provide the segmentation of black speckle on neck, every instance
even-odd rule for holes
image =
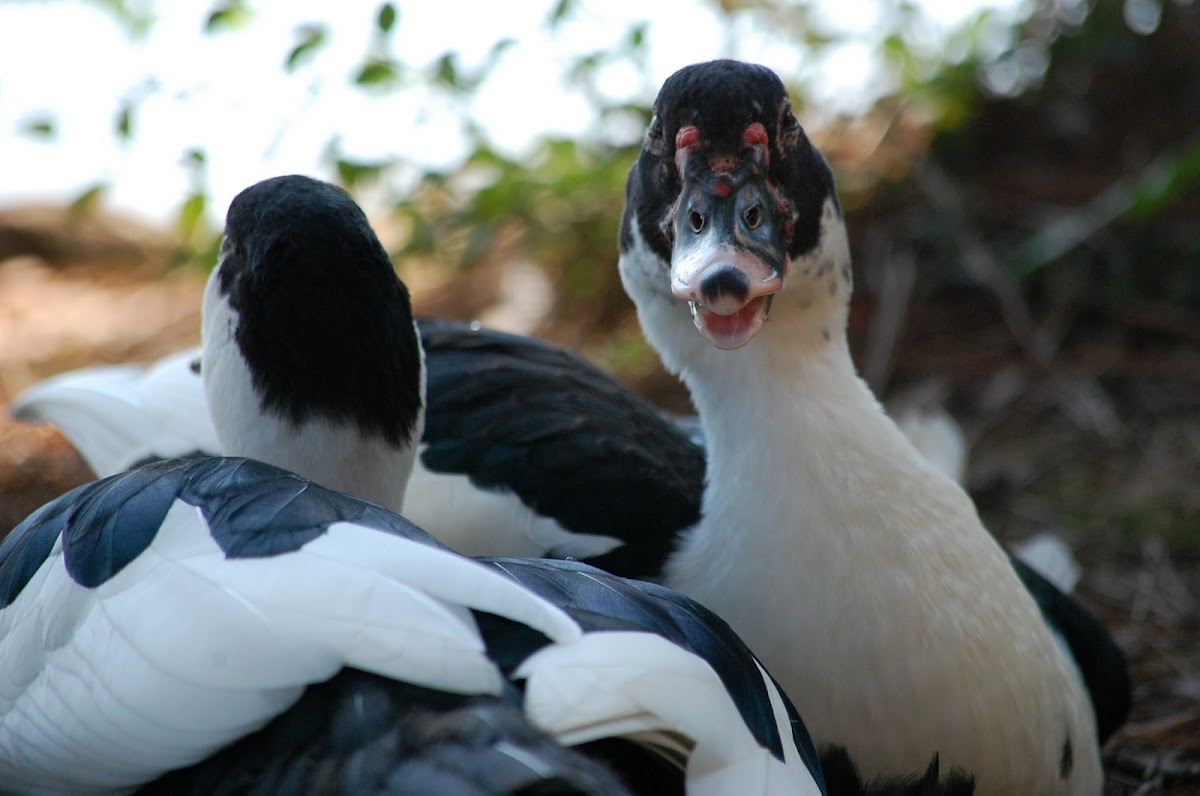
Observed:
[[[378,435],[395,447],[410,442],[421,404],[419,343],[413,326],[410,296],[361,210],[347,194],[334,186],[304,177],[291,176],[262,181],[238,195],[229,208],[219,286],[237,315],[236,342],[248,365],[264,412],[276,413],[297,424],[316,419],[355,425],[363,435]]]
[[[1067,780],[1073,768],[1073,749],[1069,733],[1064,740],[1061,752],[1060,759],[1060,779]]]

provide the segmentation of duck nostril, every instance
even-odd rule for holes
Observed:
[[[749,229],[754,230],[761,226],[763,219],[763,213],[760,205],[757,203],[746,209],[743,215],[744,221]]]
[[[699,212],[692,210],[689,214],[689,224],[693,233],[698,233],[704,228],[704,217]]]
[[[713,305],[723,298],[729,298],[743,304],[749,298],[750,284],[748,276],[742,270],[724,265],[704,278],[700,285],[701,296],[705,304]]]

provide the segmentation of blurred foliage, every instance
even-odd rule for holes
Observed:
[[[299,27],[295,32],[296,43],[285,57],[284,66],[286,71],[293,72],[311,60],[326,43],[328,35],[327,29],[324,25],[312,24],[307,24]]]
[[[57,134],[57,124],[55,119],[51,116],[40,114],[32,118],[26,120],[21,127],[21,132],[26,135],[37,138],[53,139]]]
[[[638,147],[601,146],[560,139],[542,141],[528,159],[509,159],[479,141],[467,162],[453,174],[424,174],[410,196],[396,203],[395,210],[408,226],[407,244],[397,253],[402,257],[422,255],[463,270],[497,257],[526,259],[551,270],[560,287],[560,311],[578,321],[609,322],[624,305],[615,267],[617,218],[629,166]]]
[[[828,27],[813,0],[707,0],[731,33],[754,27],[805,51],[807,64],[851,41],[872,50],[885,91],[875,107],[887,112],[863,117],[876,141],[830,152],[835,170],[860,169],[895,140],[898,120],[918,119],[932,135],[896,149],[887,164],[854,183],[853,214],[861,213],[867,232],[902,229],[896,245],[915,248],[927,273],[949,281],[965,279],[956,242],[965,232],[983,237],[1014,281],[1033,284],[1047,267],[1085,252],[1096,258],[1093,243],[1120,224],[1153,221],[1192,195],[1200,173],[1200,146],[1192,131],[1136,132],[1136,145],[1100,164],[1095,151],[1121,139],[1121,106],[1104,107],[1111,77],[1133,63],[1156,65],[1141,93],[1144,104],[1177,94],[1196,102],[1195,38],[1180,51],[1178,29],[1197,25],[1196,7],[1180,0],[1035,0],[1015,23],[985,8],[953,30],[937,36],[928,15],[915,0],[881,0],[873,29],[846,33]],[[459,110],[471,151],[451,170],[431,171],[404,160],[365,160],[344,151],[339,140],[329,141],[324,157],[340,183],[352,192],[389,196],[402,237],[395,254],[465,271],[503,261],[530,261],[544,268],[559,289],[551,322],[568,319],[585,327],[610,329],[627,306],[617,280],[615,240],[626,172],[640,142],[632,131],[642,129],[655,87],[648,84],[649,33],[644,22],[630,21],[618,47],[578,53],[562,77],[597,110],[597,127],[579,140],[542,139],[520,157],[500,153],[471,112],[471,101],[514,42],[499,39],[479,65],[467,70],[453,51],[424,64],[410,63],[393,49],[394,33],[404,25],[403,3],[384,2],[375,9],[373,31],[359,66],[348,76],[351,83],[381,101],[412,85],[432,88]],[[1103,256],[1106,284],[1200,301],[1200,277],[1183,275],[1177,260],[1196,254],[1195,242],[1166,245],[1170,277],[1147,280],[1144,254]],[[205,226],[206,190],[202,152],[176,223],[195,260],[211,264],[217,231]],[[946,215],[922,200],[912,175],[924,157],[937,157],[953,180],[965,184],[962,212]],[[282,70],[316,67],[331,30],[328,20],[299,25],[290,48],[279,55]],[[598,88],[603,70],[617,63],[631,64],[643,78],[644,97],[614,101]],[[203,33],[234,36],[254,12],[251,2],[224,0],[212,6]],[[1074,161],[1091,175],[1087,180],[1072,173],[1064,194],[1035,186],[1037,164]],[[152,30],[152,19],[136,0],[93,0],[111,11],[134,36]],[[136,108],[145,91],[133,90],[115,115],[114,131],[122,140],[136,135]],[[559,0],[549,8],[543,24],[554,33],[580,12],[578,0]],[[800,108],[813,93],[813,72],[788,77]],[[27,126],[30,135],[54,135],[53,120],[34,119]],[[903,220],[882,217],[906,201]]]
[[[140,38],[148,34],[153,27],[154,16],[147,3],[136,0],[89,0],[92,4],[100,7],[109,12],[131,38]]]
[[[182,245],[177,258],[180,264],[197,264],[207,268],[215,264],[220,248],[220,234],[211,228],[207,220],[206,212],[208,205],[207,172],[208,156],[202,149],[191,149],[184,154],[183,163],[189,174],[189,191],[178,212],[176,220],[176,234]]]
[[[1020,29],[1012,52],[1035,51],[1028,83],[1017,95],[983,94],[970,122],[937,138],[932,153],[968,188],[964,224],[988,243],[1006,273],[1036,299],[1072,310],[1119,314],[1139,302],[1160,301],[1200,308],[1200,240],[1194,234],[1200,178],[1200,140],[1195,123],[1200,117],[1200,11],[1194,4],[1140,0],[1091,4],[1065,1],[1040,4]],[[933,244],[922,262],[941,259],[953,271],[962,252]],[[994,76],[985,88],[1008,83]]]
[[[232,0],[218,4],[212,10],[207,17],[204,27],[204,32],[210,34],[234,31],[244,28],[253,16],[252,12],[248,5],[240,0]]]
[[[92,185],[75,198],[68,208],[68,218],[72,223],[76,223],[91,213],[93,213],[100,204],[107,189],[106,185],[101,183]]]

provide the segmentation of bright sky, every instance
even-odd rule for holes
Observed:
[[[336,136],[344,153],[363,160],[398,155],[432,165],[451,165],[464,153],[460,108],[417,82],[381,100],[349,85],[371,43],[379,0],[252,2],[254,17],[246,28],[213,36],[201,31],[215,0],[149,0],[157,21],[145,39],[131,40],[109,14],[78,0],[0,2],[0,207],[28,201],[68,201],[99,181],[110,182],[109,204],[162,222],[173,218],[190,185],[183,154],[196,147],[207,151],[211,206],[219,215],[237,191],[263,177],[296,171],[329,178],[320,156]],[[764,63],[787,77],[817,76],[817,102],[848,108],[885,88],[886,77],[872,71],[870,54],[880,4],[872,0],[825,0],[821,21],[863,37],[819,63],[769,30],[726,30],[709,3],[692,0],[584,0],[555,34],[544,25],[553,0],[498,3],[476,0],[398,1],[399,16],[390,50],[406,64],[425,67],[448,50],[458,51],[463,67],[478,65],[498,39],[516,39],[471,105],[471,114],[501,150],[519,154],[539,132],[579,135],[594,127],[591,107],[562,77],[575,56],[616,46],[634,21],[648,22],[649,83],[630,65],[618,64],[602,73],[601,88],[611,96],[646,103],[666,76],[685,64],[717,57],[734,57]],[[932,22],[928,46],[937,47],[939,35],[983,5],[1014,14],[1024,0],[923,0]],[[327,22],[331,36],[326,48],[290,76],[281,67],[301,24]],[[114,135],[114,120],[124,98],[143,94],[131,141]],[[45,140],[20,132],[30,121],[53,119],[56,135]],[[633,138],[641,131],[612,130],[610,135]]]

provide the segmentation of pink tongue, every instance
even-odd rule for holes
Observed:
[[[725,337],[731,336],[754,323],[758,315],[760,300],[756,298],[740,310],[732,315],[721,315],[702,309],[705,327],[712,334]]]

